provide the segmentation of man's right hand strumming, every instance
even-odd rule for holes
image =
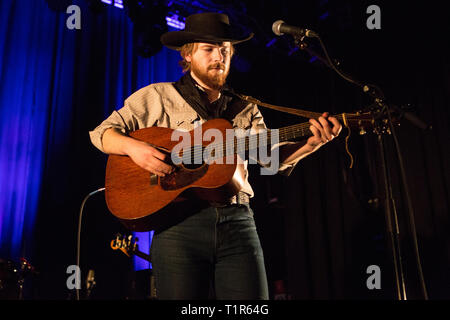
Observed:
[[[108,154],[127,155],[140,167],[148,171],[161,177],[174,171],[174,167],[164,162],[170,157],[157,149],[145,142],[137,140],[122,133],[116,129],[112,128],[105,131],[102,140],[104,152]]]

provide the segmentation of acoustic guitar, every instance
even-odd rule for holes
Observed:
[[[146,231],[154,229],[150,218],[171,204],[178,202],[178,207],[184,208],[183,199],[192,197],[211,201],[220,201],[238,192],[242,186],[244,172],[242,163],[238,163],[238,154],[244,151],[248,154],[254,149],[270,146],[272,130],[265,131],[244,136],[240,138],[235,136],[227,140],[219,141],[213,137],[210,142],[203,138],[198,145],[191,144],[189,149],[190,159],[198,161],[185,161],[180,164],[176,164],[174,172],[163,177],[158,177],[136,165],[128,156],[110,155],[107,163],[105,183],[105,194],[108,210],[130,229],[138,231]],[[173,149],[179,146],[181,139],[172,139],[174,129],[159,127],[143,128],[130,133],[131,137],[146,142],[167,154],[169,159]],[[357,128],[362,134],[369,128],[373,128],[374,118],[370,112],[363,113],[345,113],[335,116],[346,128]],[[307,137],[312,135],[309,122],[278,128],[279,142],[289,141]],[[229,121],[222,119],[213,119],[202,124],[200,128],[202,137],[208,130],[212,129],[217,133],[221,132],[221,137],[227,137],[227,129],[232,131],[232,126]],[[186,149],[181,149],[178,155],[180,159],[186,159]],[[195,129],[187,133],[191,137],[190,141],[195,141],[195,131],[200,129]],[[144,227],[139,226],[143,220],[148,220]],[[208,159],[202,159],[205,153],[210,155]],[[262,134],[266,135],[267,139],[261,139]],[[258,141],[267,141],[262,146]],[[188,162],[195,164],[184,164]]]

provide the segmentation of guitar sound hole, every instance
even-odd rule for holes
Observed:
[[[204,164],[184,164],[183,162],[183,167],[190,170],[194,170],[201,167]]]
[[[182,163],[183,167],[190,170],[194,170],[200,167],[205,164],[203,157],[205,147],[201,145],[195,145],[185,153],[183,153],[182,159]]]

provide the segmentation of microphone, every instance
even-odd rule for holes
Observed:
[[[281,20],[275,21],[272,26],[272,31],[278,36],[280,36],[286,33],[294,36],[301,37],[317,37],[317,35],[315,32],[308,29],[303,29],[299,27],[287,25],[284,21]]]

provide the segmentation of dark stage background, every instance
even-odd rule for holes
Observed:
[[[106,157],[90,144],[88,133],[135,91],[154,81],[176,81],[181,73],[177,53],[164,49],[151,57],[142,57],[149,49],[142,46],[141,27],[128,16],[129,11],[93,1],[61,1],[59,9],[45,1],[2,1],[0,57],[2,130],[2,191],[1,258],[16,261],[21,257],[27,258],[40,274],[27,277],[24,297],[28,299],[73,299],[74,293],[66,288],[67,266],[75,264],[79,210],[85,195],[103,186]],[[237,47],[229,82],[238,91],[269,103],[321,112],[341,113],[361,110],[371,105],[372,99],[306,52],[296,50],[289,36],[275,37],[271,30],[272,23],[280,18],[289,24],[309,28],[320,34],[332,57],[339,61],[342,70],[360,80],[379,85],[390,103],[409,104],[420,118],[433,126],[432,130],[421,130],[404,119],[397,129],[413,210],[419,250],[427,292],[430,299],[450,299],[450,251],[449,224],[450,190],[449,111],[450,87],[449,14],[439,2],[379,1],[272,1],[199,1],[230,14],[231,18],[255,33],[254,39]],[[356,162],[351,170],[344,142],[347,131],[343,130],[338,138],[298,164],[291,176],[260,176],[258,167],[251,167],[251,178],[256,194],[252,203],[264,251],[270,284],[282,279],[292,299],[397,299],[390,238],[386,231],[383,177],[376,134],[360,136],[353,130],[349,146]],[[143,298],[141,287],[146,271],[134,272],[132,260],[109,247],[117,232],[128,232],[108,211],[102,192],[88,199],[83,216],[81,267],[83,281],[89,269],[95,270],[97,283],[91,299]],[[414,251],[406,198],[392,136],[385,136],[386,152],[398,218],[407,298],[423,299]],[[274,128],[305,121],[292,116],[261,108],[268,126]],[[81,6],[81,30],[67,30],[65,8],[71,3]],[[366,8],[374,3],[381,8],[381,30],[368,30]],[[381,272],[381,289],[369,290],[366,285],[369,265],[379,265]],[[25,176],[19,191],[15,174],[19,152],[23,152]],[[21,65],[29,65],[33,68],[27,76],[15,79]],[[36,116],[40,119],[39,135],[26,131],[37,123]],[[19,216],[20,231],[11,232],[12,221]],[[321,54],[318,41],[308,40],[310,47]],[[21,129],[9,130],[13,118]],[[18,196],[25,197],[21,206],[16,205]],[[32,146],[24,151],[18,147],[24,143]],[[21,102],[25,96],[31,102],[28,106]]]

